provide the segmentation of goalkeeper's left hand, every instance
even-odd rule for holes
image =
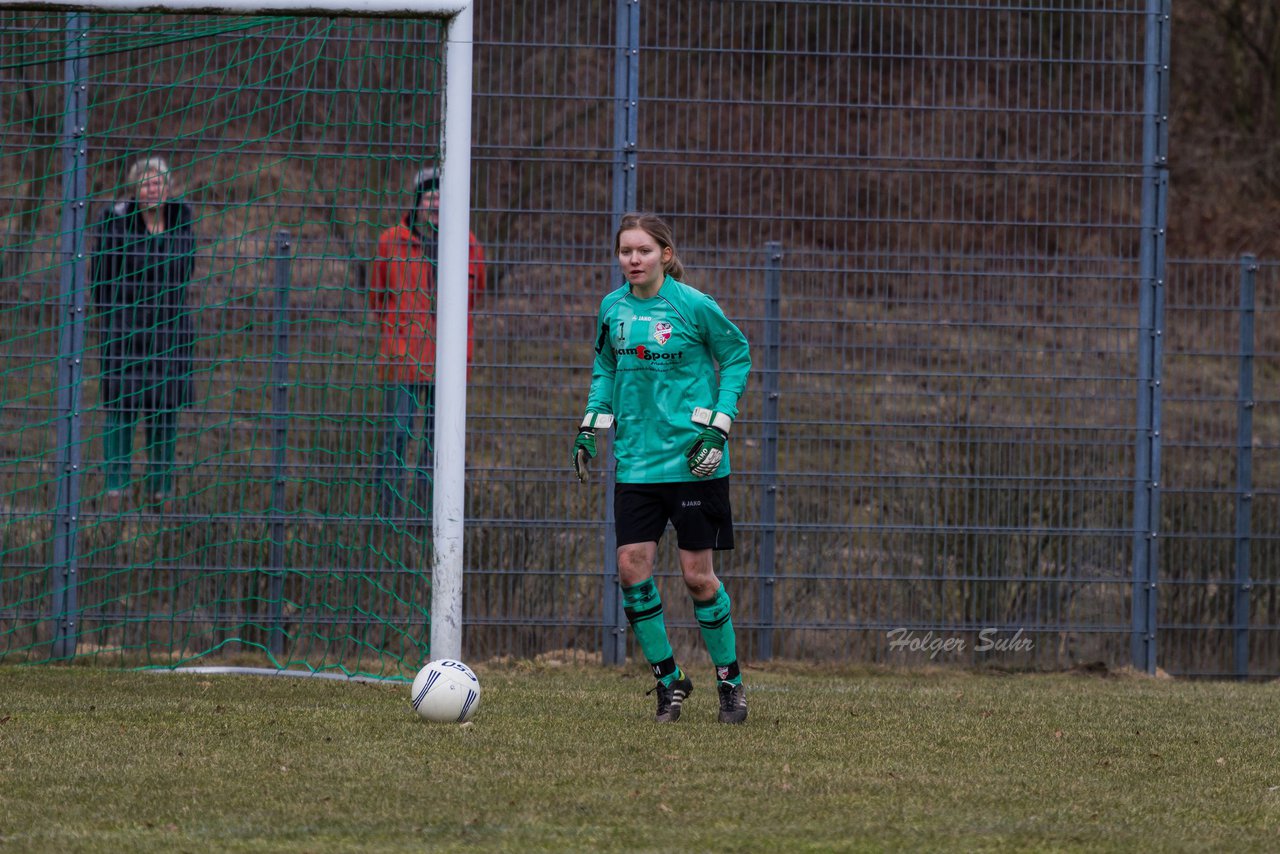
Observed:
[[[595,432],[596,428],[607,428],[612,426],[613,418],[611,414],[588,412],[581,423],[572,451],[572,462],[579,481],[584,483],[588,481],[590,460],[596,456],[596,443]]]
[[[690,472],[697,477],[706,477],[715,473],[723,460],[725,447],[733,419],[725,414],[698,407],[694,411],[691,421],[704,426],[702,430],[685,453]]]

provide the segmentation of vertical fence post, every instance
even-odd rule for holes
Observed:
[[[780,350],[780,294],[782,242],[770,241],[766,243],[765,306],[762,377],[764,399],[762,416],[761,457],[760,471],[762,486],[760,505],[761,532],[759,566],[759,615],[760,629],[758,635],[757,658],[762,661],[772,659],[773,651],[776,533],[777,459],[778,455]]]
[[[1237,678],[1246,678],[1249,672],[1249,636],[1251,595],[1252,591],[1250,557],[1252,490],[1252,425],[1254,405],[1253,376],[1255,345],[1255,294],[1257,263],[1253,255],[1243,255],[1240,264],[1239,332],[1240,340],[1238,395],[1238,421],[1236,461],[1237,481],[1235,535],[1235,591],[1233,605],[1234,651],[1234,671]]]
[[[1160,475],[1164,305],[1165,299],[1168,166],[1168,121],[1170,0],[1147,0],[1144,66],[1143,143],[1139,264],[1138,380],[1133,519],[1133,579],[1131,653],[1133,667],[1153,674],[1157,666],[1158,545],[1160,510]]]
[[[269,647],[273,654],[280,655],[284,650],[283,593],[286,558],[286,524],[285,495],[287,464],[287,432],[289,416],[288,391],[288,334],[289,292],[291,281],[291,241],[289,232],[281,230],[276,236],[273,270],[273,289],[276,298],[273,322],[273,347],[271,369],[273,427],[273,472],[269,517],[269,599],[271,610]]]
[[[636,209],[639,78],[639,0],[616,0],[615,90],[614,133],[615,163],[613,190],[613,221],[616,228],[624,213]],[[603,638],[602,661],[604,665],[621,665],[625,663],[627,622],[619,584],[616,550],[616,532],[613,498],[616,471],[612,453],[607,442],[599,449],[605,494],[605,530],[603,564]],[[611,280],[614,268],[610,265],[605,281]]]
[[[639,33],[640,13],[639,0],[616,0],[617,23],[615,52],[614,129],[615,168],[613,178],[613,194],[614,222],[615,228],[623,214],[636,208],[639,80]]]
[[[88,60],[85,51],[87,15],[73,12],[66,18],[65,101],[61,146],[63,150],[62,208],[60,218],[60,314],[56,433],[57,477],[51,577],[51,603],[53,614],[52,657],[64,659],[75,655],[78,629],[76,624],[79,516],[82,467],[82,417],[81,404],[85,331],[85,291],[87,266],[85,240],[87,217],[86,145]]]

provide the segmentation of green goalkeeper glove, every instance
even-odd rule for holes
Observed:
[[[732,423],[732,418],[725,414],[702,408],[695,408],[691,421],[703,425],[703,429],[685,453],[690,471],[697,477],[706,477],[715,473],[723,460],[725,446]]]
[[[595,432],[597,428],[606,429],[612,425],[614,417],[610,414],[587,412],[581,424],[572,450],[572,460],[575,472],[580,482],[586,483],[589,478],[589,462],[597,455]]]

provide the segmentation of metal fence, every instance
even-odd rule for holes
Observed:
[[[672,221],[691,283],[713,294],[752,340],[755,370],[732,441],[738,549],[719,557],[747,658],[1059,668],[1099,663],[1197,676],[1278,674],[1276,446],[1276,309],[1279,267],[1246,259],[1165,262],[1169,0],[1010,4],[923,2],[537,2],[476,4],[472,227],[487,250],[491,289],[477,309],[477,345],[470,376],[464,645],[471,658],[577,653],[615,664],[630,654],[608,537],[608,482],[579,487],[569,470],[569,445],[586,396],[595,305],[613,283],[612,227],[624,209],[653,209]],[[395,587],[424,568],[430,546],[412,520],[389,520],[349,484],[368,480],[368,381],[362,373],[364,265],[377,229],[406,196],[395,184],[431,145],[411,136],[339,155],[383,188],[367,199],[306,186],[301,203],[330,205],[328,230],[292,233],[290,271],[261,263],[257,280],[228,273],[274,254],[260,222],[249,253],[222,227],[203,263],[226,274],[204,304],[210,406],[191,415],[185,504],[145,534],[147,572],[231,578],[244,589],[199,619],[250,628],[206,635],[193,657],[287,621],[354,627],[389,603],[390,622],[419,620],[415,590]],[[28,374],[8,369],[2,430],[11,440],[0,478],[11,518],[49,514],[59,476],[47,474],[58,443],[30,429],[59,419],[57,396],[16,396]],[[83,575],[112,580],[82,617],[81,647],[150,648],[153,635],[121,641],[139,610],[121,586],[140,560],[104,544],[105,522],[72,525]],[[0,341],[23,371],[55,362],[54,336],[30,333],[59,288],[53,267],[5,290]],[[238,445],[243,478],[289,484],[259,510],[201,450],[195,434],[249,437],[287,421],[289,439]],[[327,571],[326,591],[355,575],[376,579],[337,617],[259,614],[252,602],[290,603],[318,595]],[[678,650],[700,649],[691,608],[682,608],[673,543],[663,542],[660,577]],[[11,523],[5,559],[34,569],[51,551],[13,544]],[[169,618],[205,608],[174,580]],[[287,356],[289,395],[270,396],[274,354]],[[206,547],[183,551],[177,530],[204,532]],[[232,353],[262,355],[252,383]],[[200,144],[229,149],[244,141],[215,135]],[[164,537],[182,556],[154,563]],[[280,588],[242,576],[264,566]],[[123,73],[98,98],[138,83]],[[250,561],[244,542],[275,544]]]

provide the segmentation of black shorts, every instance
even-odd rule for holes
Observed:
[[[650,484],[615,484],[614,511],[618,547],[643,542],[659,542],[669,520],[676,531],[678,548],[688,551],[709,549],[726,550],[734,548],[729,476],[707,480]]]

